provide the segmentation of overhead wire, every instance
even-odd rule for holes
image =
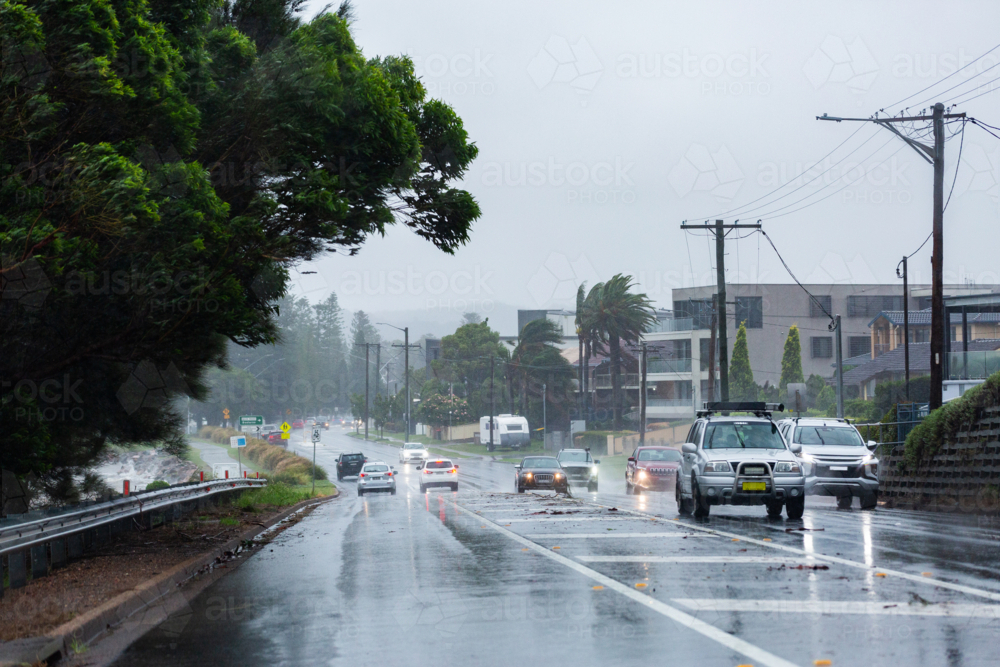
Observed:
[[[909,107],[918,106],[922,105],[936,98],[939,98],[945,94],[972,81],[972,79],[969,79],[937,93],[930,97]],[[1000,60],[997,63],[981,71],[974,76],[977,77],[1000,66]],[[962,93],[959,96],[966,94]]]
[[[978,98],[991,93],[995,92],[1000,89],[1000,87],[994,87],[979,94],[965,100],[957,101],[954,102],[955,105],[962,104],[966,104],[971,101]],[[1000,77],[997,78],[990,81],[989,83],[1000,80]],[[968,92],[974,92],[973,90]]]
[[[960,143],[958,155],[956,161],[955,173],[950,191],[943,207],[942,212],[947,210],[949,204],[957,183],[959,169],[961,164],[961,160],[964,143],[964,134],[965,122],[962,126]]]
[[[831,322],[834,322],[834,318],[819,299],[814,296],[798,279],[792,271],[778,250],[768,234],[762,229],[757,231],[759,231],[769,243],[773,249],[786,270],[796,283],[824,313],[830,318]]]
[[[950,74],[922,89],[898,101],[879,109],[883,111],[887,107],[893,107],[921,94],[938,85],[984,58],[986,56],[1000,48],[1000,43],[991,49]]]

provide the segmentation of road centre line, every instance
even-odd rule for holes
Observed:
[[[527,548],[567,567],[585,576],[608,589],[612,590],[714,641],[731,650],[741,653],[758,664],[768,667],[794,667],[794,664],[759,647],[671,606],[659,601],[620,582],[559,554],[457,504],[452,502],[453,506],[461,512],[486,522],[489,527]]]
[[[588,521],[630,521],[634,522],[641,521],[648,521],[648,520],[636,517],[613,517],[599,516],[567,517],[536,516],[532,517],[528,517],[508,518],[503,520],[507,522],[565,522]]]
[[[742,556],[642,556],[613,555],[609,556],[575,556],[576,560],[583,562],[602,563],[661,563],[684,564],[690,563],[697,564],[728,564],[732,565],[747,564],[801,564],[814,565],[814,561],[808,558],[793,559],[776,557]]]
[[[875,566],[870,567],[862,563],[844,558],[811,552],[796,548],[725,531],[707,528],[687,523],[667,519],[636,510],[618,508],[619,511],[649,518],[664,522],[670,525],[680,526],[710,535],[741,540],[748,543],[802,556],[810,556],[817,559],[870,572],[876,571],[911,581],[948,589],[1000,602],[1000,593],[980,589],[935,578],[912,574],[897,570]],[[587,503],[599,507],[606,508],[607,506],[596,503]]]
[[[605,539],[612,538],[616,539],[629,538],[679,538],[690,537],[694,538],[715,537],[710,535],[688,534],[679,532],[675,533],[661,532],[627,533],[612,531],[601,533],[544,533],[530,534],[530,538],[545,539]]]
[[[984,604],[955,604],[949,603],[913,604],[905,602],[897,602],[789,600],[743,600],[721,599],[673,599],[674,602],[690,609],[700,611],[760,612],[767,613],[859,614],[864,615],[952,617],[965,617],[996,620],[1000,618],[1000,605]]]

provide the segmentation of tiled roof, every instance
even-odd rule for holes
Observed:
[[[844,373],[844,384],[854,386],[859,385],[884,372],[905,372],[905,358],[904,347],[900,346]],[[918,373],[930,373],[930,343],[911,343],[909,349],[911,375]],[[974,340],[969,342],[968,348],[970,352],[975,351],[991,351],[1000,349],[1000,340]],[[952,342],[952,351],[957,352],[962,351],[962,342]]]
[[[1000,313],[967,313],[968,324],[979,323],[1000,323]],[[909,311],[909,325],[931,325],[931,309],[922,309],[924,310]],[[892,325],[901,326],[904,320],[904,311],[881,311],[869,324],[869,328],[880,318],[885,317]],[[962,318],[961,314],[951,313],[951,324],[961,324]]]

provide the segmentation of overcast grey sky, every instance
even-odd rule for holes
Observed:
[[[481,152],[464,182],[484,211],[467,246],[449,257],[400,226],[366,244],[357,257],[331,255],[302,268],[318,273],[298,277],[296,291],[315,301],[335,289],[344,307],[443,324],[434,333],[450,333],[465,310],[491,315],[504,334],[514,334],[513,308],[572,307],[577,282],[593,283],[619,272],[632,274],[659,306],[670,307],[671,288],[714,282],[714,257],[706,238],[679,231],[682,219],[698,222],[739,207],[720,217],[750,222],[759,218],[797,276],[807,282],[891,282],[900,257],[915,250],[931,230],[932,168],[899,140],[870,124],[817,122],[817,114],[866,117],[881,108],[894,112],[908,104],[959,101],[996,89],[956,109],[1000,127],[1000,79],[1000,48],[900,108],[887,106],[938,81],[1000,44],[1000,2],[935,2],[510,2],[357,0],[354,36],[366,55],[408,54],[431,94],[453,105]],[[953,196],[945,215],[945,281],[1000,282],[1000,140],[969,124]],[[764,240],[755,235],[728,245],[727,274],[732,282],[788,282],[792,280]],[[930,243],[910,263],[915,280],[929,280]],[[945,188],[951,188],[961,138],[947,143]],[[845,144],[803,178],[804,172],[846,139]],[[786,188],[756,204],[750,203],[787,182]],[[842,159],[842,163],[806,185],[805,181]]]

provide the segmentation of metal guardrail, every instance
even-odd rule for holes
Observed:
[[[102,503],[91,505],[83,509],[0,527],[0,556],[56,540],[103,525],[184,502],[238,489],[260,488],[267,485],[267,479],[241,479],[237,478],[199,482],[157,491],[143,492]]]

